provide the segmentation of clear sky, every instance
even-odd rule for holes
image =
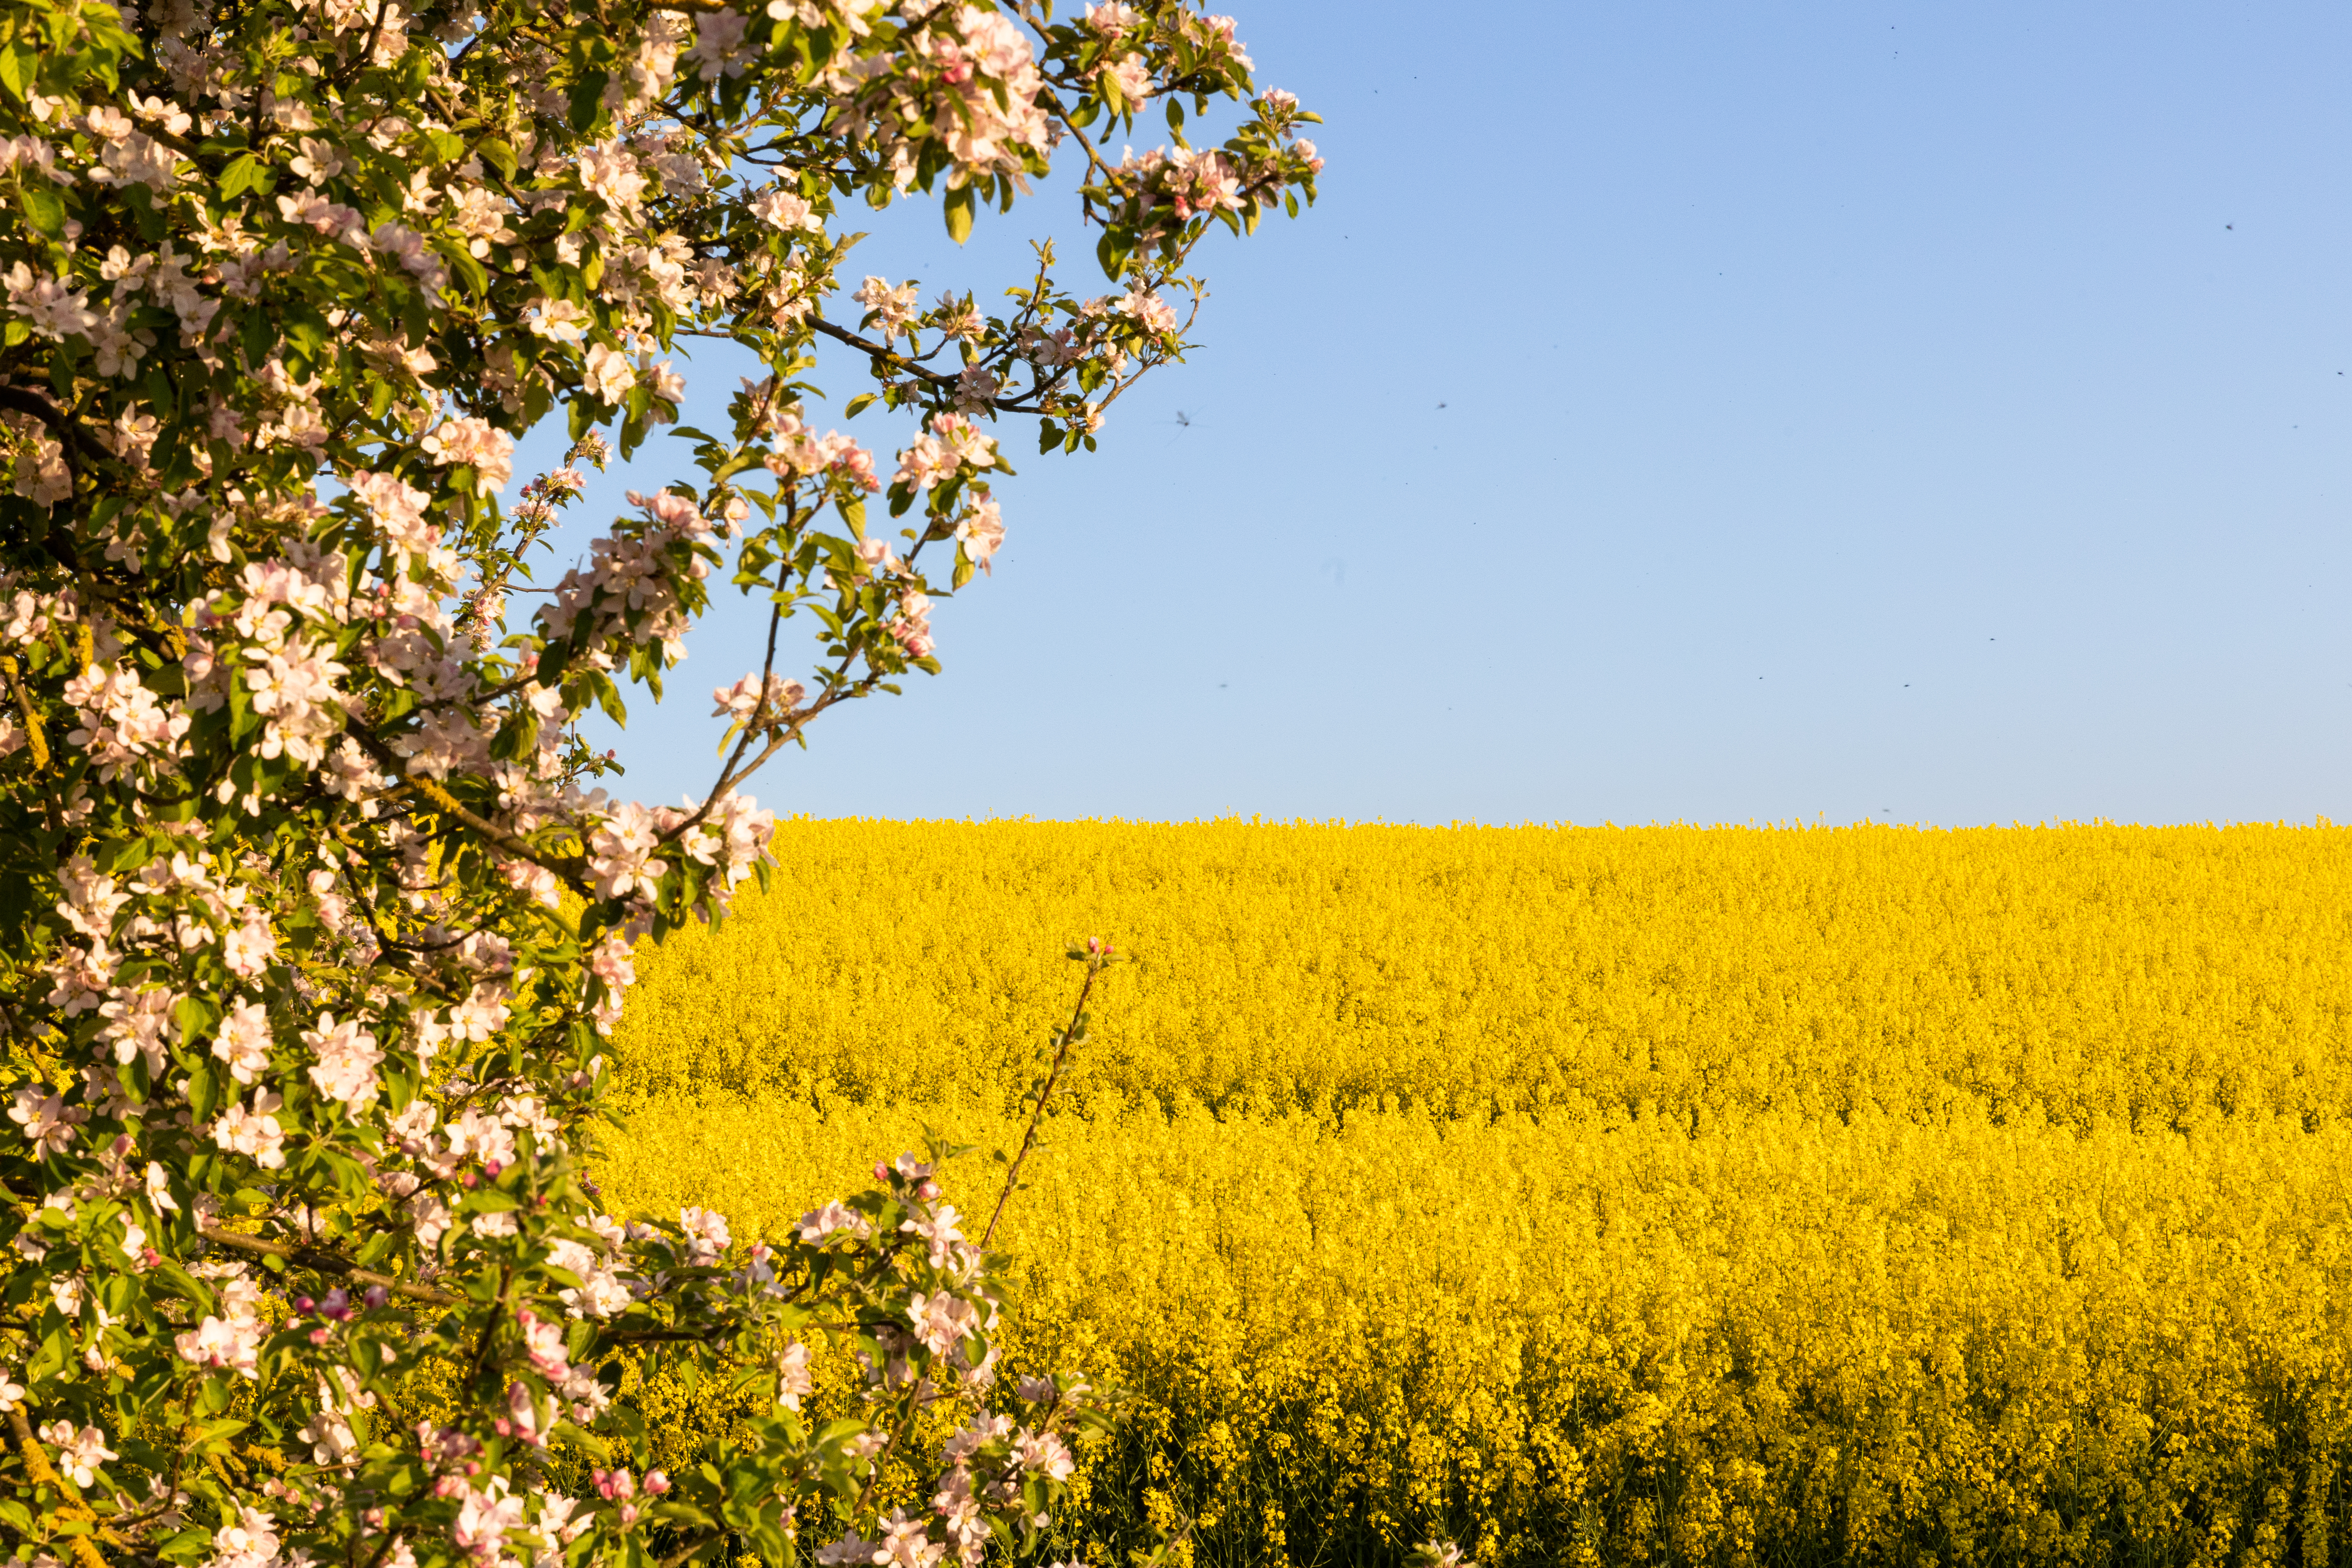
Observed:
[[[823,721],[751,787],[771,809],[822,815],[1189,817],[1230,813],[1401,820],[1981,822],[2352,817],[2352,9],[2337,4],[1423,5],[1233,0],[1262,85],[1288,87],[1327,119],[1320,206],[1202,253],[1213,289],[1193,353],[1119,404],[1097,455],[1039,459],[1032,421],[1005,427],[1007,542],[995,572],[934,615],[945,674]],[[639,700],[619,745],[630,795],[673,801],[715,771],[709,690],[757,665],[753,616],[730,594],[659,709]],[[954,250],[930,211],[877,224],[865,268],[995,293],[1036,231],[1066,236],[1071,287],[1100,288],[1068,196],[1049,194]],[[602,522],[624,486],[664,478],[661,437],[576,515]],[[709,424],[740,367],[709,354],[691,366]],[[847,428],[886,449],[907,436],[870,412]]]

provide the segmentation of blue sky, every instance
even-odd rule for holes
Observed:
[[[1194,354],[1119,404],[1097,455],[1039,459],[1029,423],[1006,429],[1008,540],[996,571],[935,615],[945,674],[825,720],[751,787],[771,809],[822,815],[1189,817],[1230,813],[1442,822],[2231,820],[2352,816],[2352,642],[2344,602],[2352,477],[2352,11],[2337,5],[1550,5],[1465,9],[1234,0],[1260,78],[1325,114],[1323,200],[1311,215],[1203,251],[1213,290]],[[674,801],[715,770],[708,691],[757,665],[757,619],[730,596],[658,709],[640,699],[618,745],[632,795]],[[1087,257],[1067,196],[1051,191],[955,250],[930,211],[887,215],[861,255],[866,268],[995,293],[1039,232]],[[658,437],[580,510],[562,546],[574,552],[629,482],[650,488],[672,471]],[[707,354],[689,370],[711,423],[740,366]],[[869,413],[848,428],[885,448],[905,437]]]

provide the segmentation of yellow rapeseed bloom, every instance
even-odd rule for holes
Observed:
[[[1122,1437],[1090,1456],[1066,1541],[1106,1563],[1183,1517],[1198,1563],[1399,1561],[1407,1543],[1450,1532],[1484,1562],[2344,1563],[2352,1552],[2352,835],[2335,829],[2074,827],[1960,832],[793,822],[778,831],[778,884],[714,934],[686,933],[647,955],[615,1047],[633,1113],[596,1170],[622,1205],[713,1204],[768,1233],[930,1132],[980,1147],[946,1173],[968,1212],[992,1205],[1039,1041],[1074,988],[1068,940],[1100,932],[1139,952],[1096,1007],[1096,1037],[1000,1233],[1019,1281],[1013,1361],[1084,1369],[1136,1394]],[[670,1424],[681,1444],[725,1414],[681,1405]]]

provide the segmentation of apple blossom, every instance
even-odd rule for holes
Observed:
[[[1107,1418],[1075,1379],[996,1384],[1001,1288],[928,1160],[906,1158],[765,1242],[695,1205],[673,1219],[607,1215],[588,1177],[614,1074],[604,1055],[645,942],[715,919],[770,865],[772,822],[746,783],[824,713],[939,669],[935,627],[1002,546],[1003,421],[1034,418],[1042,451],[1091,447],[1108,405],[1191,346],[1205,237],[1313,200],[1318,161],[1295,99],[1257,90],[1230,22],[1185,8],[1096,5],[1080,21],[956,0],[619,0],[591,12],[498,1],[262,0],[236,6],[14,0],[0,124],[14,216],[0,232],[0,922],[11,1299],[31,1316],[0,1396],[24,1449],[91,1493],[79,1504],[26,1468],[6,1492],[23,1559],[264,1568],[337,1561],[394,1568],[625,1568],[651,1541],[782,1562],[820,1513],[887,1561],[975,1563],[995,1540],[1037,1551],[1072,1441]],[[712,698],[726,734],[711,786],[678,806],[617,800],[580,724],[673,672],[714,595],[731,587],[764,608],[771,654]],[[1054,176],[1058,150],[1110,293],[1082,306],[1046,245],[1012,289],[845,274],[847,202],[935,201],[953,239]],[[724,1461],[655,1474],[613,1364],[646,1353],[773,1388],[774,1406]],[[671,478],[546,571],[551,531],[612,453],[632,454],[667,423],[681,439]],[[1176,99],[1223,101],[1232,134],[1108,162],[1104,135]],[[677,430],[698,338],[728,339],[762,364],[709,430]],[[817,343],[846,350],[870,386],[844,413],[896,424],[866,442],[805,424]],[[534,1488],[568,1424],[609,1452],[606,1487],[575,1503]],[[865,1380],[849,1430],[805,1417],[824,1346]],[[948,1447],[916,1455],[888,1436],[943,1397],[972,1405]],[[426,1367],[460,1367],[438,1425],[396,1429]],[[561,423],[562,463],[516,486],[518,437]],[[887,1507],[870,1483],[886,1459],[926,1473]],[[224,1412],[275,1400],[218,1465]],[[812,662],[772,651],[799,626],[822,628]]]

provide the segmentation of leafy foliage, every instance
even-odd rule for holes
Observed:
[[[1184,349],[1199,241],[1311,197],[1319,163],[1288,94],[1257,91],[1231,22],[1161,0],[1056,21],[1042,5],[698,0],[0,0],[0,1076],[15,1131],[3,1148],[14,1455],[0,1469],[0,1520],[26,1560],[364,1567],[797,1558],[805,1518],[827,1563],[1034,1555],[1097,1400],[1050,1374],[997,1385],[994,1267],[913,1155],[772,1243],[738,1247],[719,1215],[613,1215],[582,1165],[610,1117],[605,1051],[642,941],[720,916],[740,883],[768,873],[770,817],[737,787],[825,710],[939,668],[931,616],[1002,542],[995,419],[1036,417],[1044,447],[1091,447],[1106,405]],[[1063,146],[1112,289],[1083,301],[1062,289],[1047,247],[995,312],[869,276],[840,304],[841,209],[929,194],[955,236],[1052,173]],[[699,805],[655,810],[610,799],[573,724],[680,659],[716,574],[769,607],[766,661],[716,697],[731,727],[720,777]],[[529,584],[530,550],[596,463],[675,421],[686,383],[667,354],[691,335],[732,341],[765,364],[717,433],[683,429],[694,475],[633,505],[551,590]],[[704,1456],[661,1473],[625,1384],[642,1377],[724,1381],[757,1408]],[[865,447],[803,424],[818,340],[857,350],[879,406],[921,421],[887,473]],[[1219,100],[1239,121],[1224,143],[1107,163],[1087,133]],[[862,1380],[855,1410],[818,1424],[796,1411],[812,1344],[852,1357]],[[506,506],[517,436],[549,419],[569,428],[571,458]],[[928,1487],[883,1514],[879,1478],[913,1463]],[[779,635],[796,617],[817,645],[805,671]],[[867,529],[866,498],[885,489],[897,536]]]

